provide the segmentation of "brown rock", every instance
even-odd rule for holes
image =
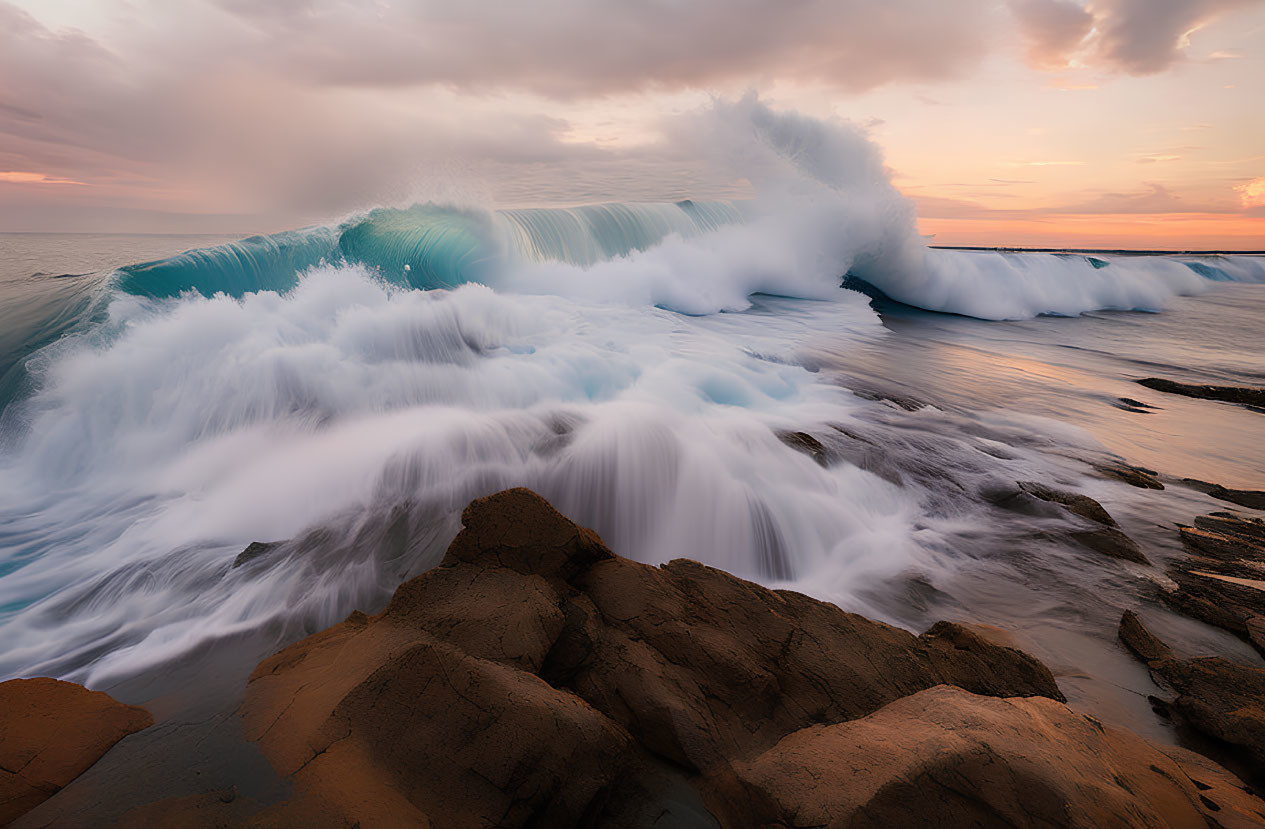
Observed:
[[[1072,539],[1094,551],[1107,556],[1140,564],[1150,564],[1139,547],[1131,538],[1118,529],[1110,527],[1103,527],[1093,530],[1073,532],[1069,534]]]
[[[597,561],[612,556],[597,534],[568,520],[542,498],[528,489],[517,488],[473,501],[462,513],[463,529],[452,543],[445,557],[445,564],[479,561],[485,566],[495,564],[523,574],[535,574],[566,579]]]
[[[1223,529],[1215,530],[1204,529],[1197,527],[1180,527],[1179,531],[1183,544],[1197,554],[1227,561],[1234,561],[1253,558],[1258,554],[1259,542]]]
[[[0,684],[0,825],[7,824],[44,801],[90,767],[119,740],[152,724],[154,720],[146,710],[118,703],[105,693],[90,691],[76,684],[48,678],[10,680]]]
[[[611,825],[633,825],[629,815],[646,813],[645,792],[663,791],[674,780],[732,825],[743,824],[745,804],[733,763],[759,754],[796,729],[862,717],[903,696],[946,682],[985,694],[1062,696],[1047,668],[1020,650],[996,644],[959,625],[941,624],[920,638],[790,591],[773,591],[691,561],[677,560],[658,569],[616,557],[589,531],[572,524],[530,491],[514,490],[472,503],[442,566],[403,585],[383,614],[345,622],[288,648],[258,666],[241,709],[247,732],[279,772],[294,779],[296,798],[260,813],[261,822],[440,822],[445,826],[571,825],[599,811]]]
[[[1038,499],[1061,505],[1072,513],[1108,527],[1116,527],[1117,523],[1101,504],[1088,496],[1054,489],[1036,482],[1017,482],[1020,489]]]
[[[1173,690],[1176,696],[1168,705],[1170,712],[1181,722],[1208,737],[1237,750],[1245,759],[1253,776],[1265,780],[1265,670],[1216,657],[1181,659],[1175,657],[1170,648],[1152,634],[1135,614],[1127,612],[1121,622],[1120,637],[1146,663],[1152,674]]]
[[[1094,464],[1095,469],[1102,474],[1139,488],[1161,490],[1165,488],[1163,483],[1159,481],[1156,471],[1120,463]]]
[[[1265,492],[1261,491],[1232,489],[1213,483],[1187,478],[1182,482],[1212,497],[1246,507],[1259,510],[1265,510]]]
[[[839,724],[811,726],[793,733],[737,771],[760,805],[749,824],[827,827],[935,826],[940,827],[1021,826],[1099,827],[1108,826],[1169,827],[1256,826],[1265,820],[1265,803],[1244,791],[1234,776],[1183,751],[1163,749],[1127,732],[1105,726],[1046,698],[994,699],[942,685],[894,702],[864,718]]]
[[[1265,522],[1223,512],[1195,519],[1196,527],[1179,527],[1181,539],[1191,554],[1186,560],[1174,564],[1167,573],[1176,587],[1161,592],[1160,597],[1170,608],[1209,624],[1225,629],[1255,646],[1261,653],[1265,655]]]
[[[1143,661],[1148,663],[1158,660],[1172,658],[1172,652],[1170,648],[1150,632],[1142,623],[1138,616],[1133,611],[1125,611],[1120,622],[1119,637],[1128,648]]]
[[[1250,518],[1234,512],[1218,512],[1205,516],[1201,516],[1195,519],[1195,527],[1204,530],[1242,538],[1254,542],[1265,543],[1265,522],[1258,518]]]

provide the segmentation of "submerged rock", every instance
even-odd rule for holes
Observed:
[[[90,691],[76,684],[49,678],[11,680],[0,684],[0,825],[6,825],[50,797],[91,766],[121,739],[152,724],[153,717],[143,709],[119,703],[105,693]]]
[[[280,546],[281,542],[251,542],[241,553],[239,553],[235,558],[231,568],[237,568],[265,556]]]
[[[1195,398],[1229,402],[1252,407],[1265,407],[1265,389],[1246,387],[1184,384],[1160,378],[1145,378],[1135,381],[1141,385],[1158,391]]]
[[[1068,535],[1076,542],[1100,554],[1140,564],[1150,563],[1135,541],[1118,528],[1117,522],[1099,502],[1085,495],[1059,490],[1036,482],[1022,481],[1016,483],[1021,492],[1039,500],[1058,505],[1068,512],[1102,526],[1093,529],[1073,531]]]
[[[812,458],[820,465],[824,467],[828,466],[831,459],[827,450],[820,440],[805,432],[778,431],[777,436],[784,444],[805,454]]]
[[[1132,539],[1120,530],[1111,526],[1087,531],[1071,532],[1070,537],[1079,543],[1101,554],[1140,564],[1150,564],[1148,560],[1139,547]]]
[[[1213,825],[1250,825],[1265,819],[1265,806],[1216,765],[1102,726],[1066,708],[1049,669],[1025,653],[962,625],[941,622],[920,637],[790,591],[771,590],[686,559],[654,567],[622,559],[531,491],[519,489],[478,500],[463,513],[463,527],[440,567],[404,584],[382,614],[357,617],[295,644],[258,665],[241,709],[247,735],[294,786],[294,797],[257,813],[264,825],[642,826],[650,816],[666,825],[891,825],[931,819],[945,827],[1000,822],[1054,825]]]

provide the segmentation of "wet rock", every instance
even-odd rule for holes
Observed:
[[[260,542],[256,541],[248,545],[235,559],[232,566],[234,569],[242,566],[250,562],[265,556],[280,546],[280,542]]]
[[[930,405],[912,397],[886,392],[869,389],[860,389],[854,388],[852,393],[861,398],[877,402],[888,402],[903,410],[913,412]]]
[[[143,709],[118,703],[105,693],[90,691],[76,684],[48,678],[10,680],[0,684],[0,825],[6,825],[50,797],[91,766],[121,739],[152,724],[153,717]]]
[[[1194,527],[1179,527],[1180,537],[1191,555],[1184,560],[1174,563],[1167,573],[1174,586],[1159,593],[1161,600],[1176,611],[1233,633],[1265,654],[1265,522],[1225,512],[1197,518]]]
[[[1132,611],[1125,611],[1122,617],[1119,628],[1119,637],[1126,646],[1136,655],[1145,662],[1167,659],[1172,657],[1172,650],[1164,643],[1153,635],[1142,623],[1138,616]]]
[[[1088,496],[1056,489],[1036,482],[1017,482],[1020,492],[1044,502],[1054,504],[1075,515],[1101,525],[1097,528],[1073,531],[1068,534],[1072,540],[1100,554],[1140,564],[1150,563],[1136,542],[1119,529],[1115,520],[1101,504]],[[1018,508],[1013,497],[1004,503],[994,502],[1012,509]]]
[[[1247,517],[1231,512],[1219,512],[1196,518],[1194,524],[1199,529],[1243,538],[1259,543],[1265,543],[1265,520],[1258,518]]]
[[[1162,392],[1196,398],[1229,402],[1252,407],[1265,407],[1265,389],[1248,387],[1185,384],[1159,378],[1145,378],[1135,381],[1141,385]]]
[[[1167,704],[1169,711],[1179,722],[1212,739],[1236,750],[1246,761],[1255,779],[1265,779],[1265,670],[1217,657],[1182,659],[1174,657],[1170,648],[1148,631],[1135,614],[1126,613],[1121,622],[1120,637],[1130,649],[1144,661],[1153,675],[1175,693],[1175,698]]]
[[[1137,544],[1128,536],[1117,528],[1105,527],[1093,530],[1073,532],[1069,534],[1072,539],[1098,553],[1123,560],[1145,565],[1150,563]]]
[[[1119,397],[1113,405],[1123,410],[1135,413],[1149,413],[1160,408],[1128,397]]]
[[[1102,474],[1139,488],[1161,490],[1165,488],[1163,483],[1158,480],[1156,471],[1120,463],[1094,464],[1095,469]]]
[[[1212,497],[1252,509],[1265,510],[1265,491],[1260,491],[1229,489],[1220,485],[1188,478],[1182,482]]]
[[[661,807],[682,820],[704,808],[721,826],[749,825],[752,797],[736,776],[738,767],[802,728],[862,718],[903,697],[946,683],[982,695],[1062,697],[1049,670],[1032,657],[960,625],[941,623],[920,637],[795,593],[770,590],[692,561],[678,560],[657,568],[615,557],[592,532],[575,525],[528,490],[514,490],[472,503],[442,565],[402,586],[384,613],[342,624],[295,644],[260,664],[251,680],[241,712],[249,739],[256,741],[276,770],[294,781],[295,797],[260,814],[273,823],[336,822],[370,824],[439,821],[445,826],[577,825],[587,815],[602,814],[602,825],[633,826],[646,811],[646,792],[672,792]]]
[[[737,771],[741,781],[758,796],[750,825],[849,827],[934,826],[942,827],[1021,826],[1099,827],[1110,826],[1253,826],[1265,820],[1265,804],[1247,792],[1233,775],[1188,752],[1154,745],[1128,732],[1105,726],[1047,698],[996,699],[941,685],[894,702],[864,718],[839,724],[811,726],[792,733]]]
[[[776,436],[786,445],[811,457],[820,465],[824,467],[829,465],[830,458],[826,447],[817,439],[808,433],[802,432],[779,431]]]
[[[1087,496],[1055,489],[1036,482],[1017,482],[1021,490],[1036,498],[1062,506],[1072,513],[1108,527],[1114,527],[1118,524],[1099,502]]]

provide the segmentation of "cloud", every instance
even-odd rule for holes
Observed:
[[[1029,62],[1037,68],[1054,69],[1066,67],[1094,26],[1094,16],[1081,5],[1073,0],[1010,0],[1009,6],[1021,35],[1027,41]]]
[[[1246,209],[1265,208],[1265,177],[1254,179],[1238,186],[1234,189],[1239,193],[1242,205]]]
[[[274,3],[215,0],[180,5],[152,0],[101,0],[92,34],[44,25],[39,3],[0,1],[0,170],[36,170],[52,178],[88,182],[78,201],[111,199],[115,206],[223,212],[282,210],[320,216],[410,196],[419,182],[462,178],[489,181],[521,198],[514,176],[539,185],[549,169],[576,186],[570,198],[550,183],[550,195],[566,200],[637,189],[639,173],[619,169],[628,152],[572,138],[567,119],[549,113],[617,94],[757,85],[781,79],[811,79],[848,91],[904,80],[935,81],[967,70],[985,54],[993,0],[963,0],[949,8],[939,0],[892,0],[879,7],[868,0],[701,0],[697,1],[545,0],[535,3],[350,0],[286,0]],[[642,153],[646,171],[667,171],[658,184],[697,181],[697,171],[668,158],[660,147]]]
[[[275,4],[218,0],[219,7],[247,27],[257,39],[257,49],[278,67],[323,85],[379,86],[439,83],[476,90],[512,87],[557,97],[589,96],[646,89],[701,87],[760,77],[820,81],[844,90],[861,91],[894,81],[937,81],[973,66],[986,49],[992,4],[986,0],[886,0],[882,5],[868,0],[716,0],[629,2],[622,0],[541,0],[529,3],[471,0],[459,3],[436,0],[390,3],[344,0],[288,0],[284,13]]]
[[[1098,58],[1113,68],[1135,75],[1155,74],[1169,68],[1183,58],[1189,35],[1230,11],[1258,3],[1262,0],[1094,0],[1093,9],[1099,34],[1097,48]]]
[[[694,107],[709,94],[808,82],[844,94],[896,83],[931,84],[968,73],[1018,26],[1036,63],[1052,65],[1074,59],[1140,72],[1179,55],[1182,33],[1248,0],[1095,0],[1086,8],[1071,0],[1009,0],[1010,17],[999,11],[1005,0],[641,0],[541,0],[532,4],[483,0],[197,0],[83,0],[49,5],[41,0],[0,0],[0,170],[44,175],[43,183],[79,181],[91,187],[45,187],[5,180],[5,197],[92,205],[214,213],[265,212],[319,218],[380,202],[424,196],[423,186],[452,192],[452,181],[468,181],[476,197],[511,202],[677,197],[723,192],[733,183],[709,179],[700,162],[667,143],[654,143],[659,112]],[[605,107],[645,135],[606,144],[591,114]],[[45,25],[53,9],[93,27],[90,33]],[[1054,155],[1016,165],[1065,165]],[[938,101],[915,88],[920,101]]]
[[[47,185],[83,185],[84,183],[70,179],[60,178],[37,172],[25,171],[0,171],[0,183]]]
[[[1089,0],[1088,4],[1080,0],[1009,0],[1008,5],[1019,32],[1027,44],[1029,63],[1038,69],[1055,70],[1077,64],[1135,75],[1150,75],[1166,70],[1184,58],[1188,38],[1192,33],[1234,10],[1258,4],[1263,0]],[[1234,52],[1214,51],[1208,59],[1226,59],[1239,56]]]

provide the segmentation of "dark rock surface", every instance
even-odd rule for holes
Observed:
[[[1135,413],[1139,413],[1148,414],[1160,408],[1132,398],[1126,397],[1119,397],[1113,405],[1123,410]]]
[[[788,446],[810,456],[820,465],[824,467],[829,464],[830,458],[827,448],[818,439],[807,433],[803,432],[780,431],[776,434],[780,440]]]
[[[1085,495],[1059,490],[1036,482],[1022,481],[1017,483],[1021,491],[1040,500],[1058,505],[1073,514],[1103,526],[1069,533],[1070,537],[1078,543],[1101,554],[1141,564],[1150,563],[1136,542],[1119,529],[1115,520],[1099,502]]]
[[[1133,540],[1119,529],[1108,527],[1071,533],[1070,538],[1100,554],[1140,564],[1149,564],[1148,560],[1139,547]]]
[[[1144,468],[1116,462],[1096,464],[1093,466],[1099,473],[1139,488],[1161,490],[1165,488],[1163,483],[1158,480],[1158,472]]]
[[[235,559],[232,566],[234,568],[242,566],[250,562],[265,556],[280,546],[280,542],[259,542],[255,541],[248,545]]]
[[[1220,485],[1188,478],[1183,480],[1184,483],[1215,498],[1253,509],[1265,510],[1265,491],[1244,490],[1230,489]]]
[[[1175,719],[1205,736],[1235,749],[1245,760],[1256,780],[1265,779],[1265,669],[1235,662],[1218,657],[1176,658],[1169,647],[1152,634],[1135,614],[1127,611],[1121,621],[1120,639],[1146,664],[1153,675],[1177,695],[1167,706]]]
[[[8,824],[50,797],[86,770],[123,738],[152,724],[154,719],[146,710],[117,702],[105,693],[90,691],[78,685],[49,678],[11,680],[0,684],[0,826]]]
[[[1058,490],[1036,482],[1022,481],[1017,483],[1021,490],[1041,500],[1061,505],[1072,513],[1108,527],[1116,527],[1117,523],[1103,506],[1097,501],[1085,495]]]
[[[1246,387],[1184,384],[1160,378],[1145,378],[1135,381],[1141,385],[1162,392],[1196,398],[1234,403],[1254,407],[1265,407],[1265,389]]]
[[[1175,585],[1160,592],[1162,601],[1176,611],[1231,632],[1265,654],[1265,522],[1230,512],[1219,512],[1197,518],[1193,527],[1179,527],[1180,537],[1191,555],[1170,567],[1168,575]]]

